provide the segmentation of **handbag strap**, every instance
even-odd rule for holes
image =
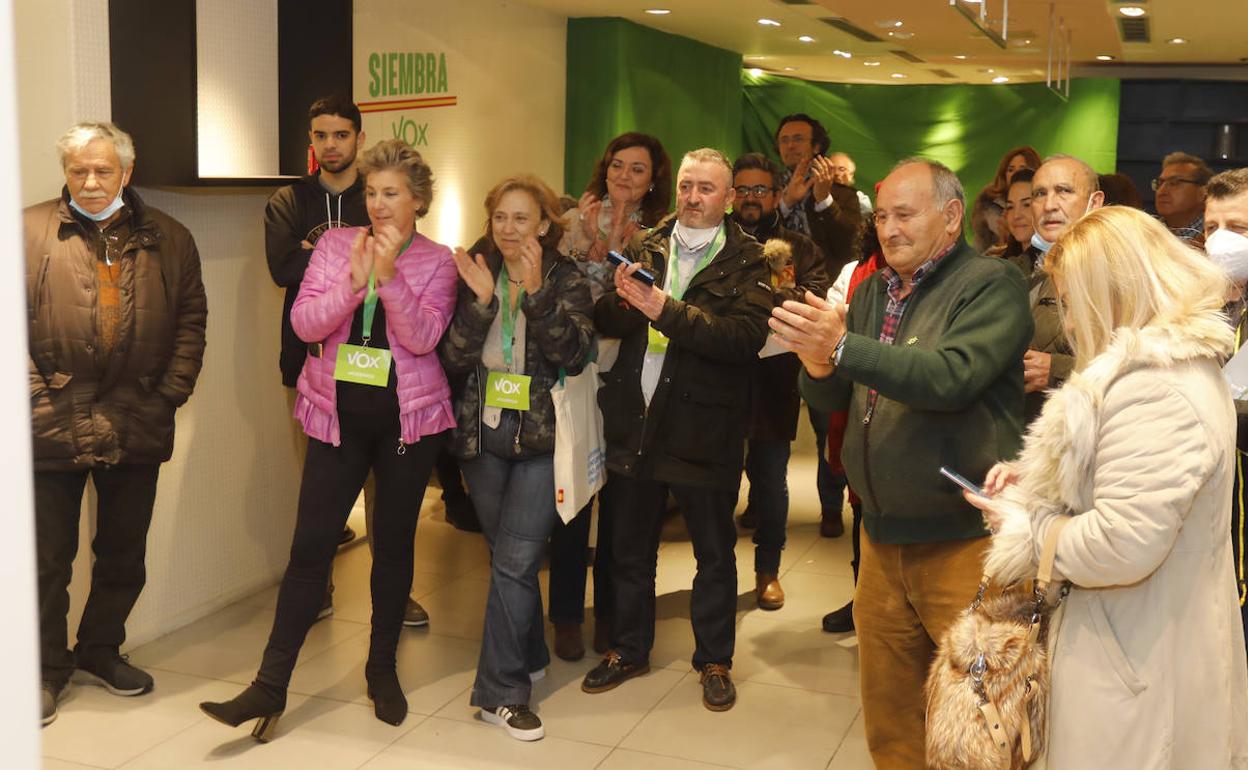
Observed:
[[[1071,517],[1067,515],[1059,515],[1052,518],[1046,533],[1040,557],[1036,581],[1036,592],[1046,592],[1052,580],[1053,571],[1056,558],[1056,550],[1061,531],[1070,523]]]

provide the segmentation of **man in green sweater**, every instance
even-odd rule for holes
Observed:
[[[1014,457],[1020,446],[1023,410],[1023,355],[1034,329],[1022,274],[1009,263],[979,256],[962,238],[965,197],[956,175],[942,164],[915,158],[897,165],[879,188],[875,222],[887,267],[864,281],[847,311],[808,293],[805,303],[789,301],[774,310],[770,326],[804,363],[801,391],[813,408],[828,411],[848,409],[849,419],[841,457],[850,483],[864,500],[862,558],[854,602],[854,619],[858,634],[862,699],[868,745],[877,769],[907,769],[924,767],[924,681],[939,638],[975,595],[987,542],[983,519],[938,472],[942,466],[979,480],[996,461]]]

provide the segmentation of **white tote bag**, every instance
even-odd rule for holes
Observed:
[[[602,487],[605,482],[605,442],[603,436],[603,423],[596,397],[599,385],[599,366],[591,361],[579,375],[563,378],[550,391],[555,413],[554,475],[556,507],[561,519],[566,523],[572,520]]]

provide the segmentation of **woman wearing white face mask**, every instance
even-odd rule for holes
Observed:
[[[1206,188],[1205,231],[1205,249],[1212,260],[1225,269],[1233,284],[1232,296],[1228,298],[1227,313],[1236,328],[1236,349],[1241,348],[1248,339],[1248,303],[1244,289],[1248,281],[1248,169],[1237,169],[1219,174],[1211,179]],[[1241,616],[1245,630],[1248,635],[1248,558],[1245,554],[1248,532],[1245,527],[1245,492],[1242,481],[1248,472],[1248,401],[1236,399],[1237,439],[1235,486],[1232,498],[1232,543]]]

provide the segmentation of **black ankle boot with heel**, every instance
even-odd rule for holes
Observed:
[[[398,679],[396,671],[392,668],[384,671],[366,671],[366,678],[368,685],[368,696],[373,702],[376,719],[398,727],[405,719],[408,712],[408,703]]]
[[[277,691],[254,682],[236,698],[223,702],[202,702],[199,708],[207,715],[217,721],[232,727],[237,727],[244,723],[253,719],[258,720],[251,734],[258,742],[267,743],[274,737],[278,720],[284,711],[286,700],[284,691]]]

